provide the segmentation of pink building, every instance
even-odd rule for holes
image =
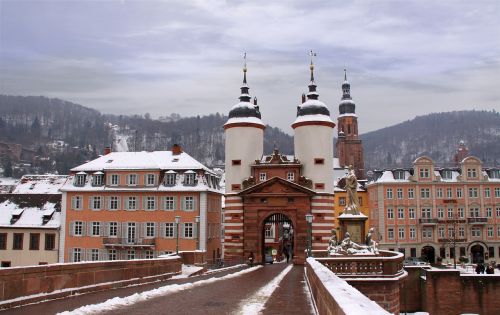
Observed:
[[[466,257],[475,262],[495,260],[500,261],[500,168],[483,168],[481,160],[471,156],[464,158],[457,167],[445,168],[438,168],[432,159],[424,156],[416,159],[412,168],[375,171],[375,179],[367,185],[369,197],[370,217],[370,224],[378,229],[381,235],[380,248],[401,251],[408,257],[423,257],[433,262],[440,256],[445,261],[452,261],[455,255]]]

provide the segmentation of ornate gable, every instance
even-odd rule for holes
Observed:
[[[272,195],[296,194],[307,195],[316,195],[315,191],[308,188],[289,181],[283,179],[278,177],[274,177],[261,183],[248,188],[240,192],[239,195],[247,196],[248,195],[263,195],[267,194]]]

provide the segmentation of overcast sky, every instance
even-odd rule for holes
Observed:
[[[309,77],[309,49],[317,51],[315,76],[321,100],[329,106],[333,119],[337,119],[344,63],[347,69],[362,133],[397,123],[426,113],[468,109],[500,109],[500,0],[340,1],[196,1],[0,1],[0,93],[16,95],[42,95],[64,99],[97,109],[104,113],[125,114],[142,114],[149,112],[154,117],[176,113],[186,116],[200,115],[218,112],[226,114],[237,101],[242,78],[242,54],[247,51],[250,94],[258,97],[264,122],[290,132],[302,92],[306,91]]]

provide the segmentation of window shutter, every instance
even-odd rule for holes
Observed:
[[[117,197],[117,210],[122,210],[121,205],[122,198],[118,196]]]
[[[185,223],[182,223],[181,228],[181,232],[180,237],[183,238],[185,237]]]
[[[102,222],[101,220],[100,225],[100,236],[106,236],[107,232],[106,231],[107,224],[106,222]]]
[[[76,209],[76,199],[75,201],[76,197],[74,196],[72,196],[71,201],[71,207],[72,209]]]
[[[127,238],[128,236],[127,226],[127,222],[123,222],[122,225],[121,237],[123,238]]]
[[[176,210],[180,208],[180,206],[178,204],[178,198],[179,197],[175,196],[173,198],[173,210]]]
[[[158,198],[155,196],[153,196],[153,201],[154,203],[153,210],[157,210],[158,208],[157,202]]]
[[[143,210],[147,210],[147,196],[142,196],[142,208]]]
[[[144,174],[143,177],[143,186],[147,186],[148,182],[147,183],[147,178],[148,174]]]
[[[86,232],[86,224],[87,226],[86,222],[82,222],[82,236],[86,236],[87,235]]]
[[[68,257],[67,261],[72,262],[74,262],[74,252],[73,248],[69,248],[68,251]]]
[[[166,238],[166,224],[162,222],[161,224],[160,222],[160,229],[159,233],[160,237],[165,238]]]
[[[101,222],[101,226],[102,236],[107,237],[109,237],[109,223],[107,222]]]
[[[139,223],[141,227],[141,232],[140,237],[145,238],[147,237],[147,223],[145,222],[141,223]]]
[[[128,173],[126,176],[126,185],[129,185],[130,183],[130,176]]]
[[[196,221],[193,225],[193,237],[196,238],[197,238],[198,230],[198,224],[196,224]]]
[[[165,206],[165,200],[166,200],[165,196],[163,196],[157,199],[159,199],[159,208],[160,210],[164,210],[166,209]]]
[[[186,210],[186,199],[185,197],[181,197],[181,210],[184,210],[182,211]]]
[[[155,237],[156,239],[157,235],[157,224],[155,223],[153,223],[153,237]]]
[[[122,237],[122,224],[119,222],[117,222],[117,237],[120,238]]]
[[[90,210],[93,210],[93,198],[95,198],[91,196],[90,198],[89,196],[89,206],[88,206]]]
[[[128,198],[130,197],[125,197],[123,198],[124,202],[124,208],[125,210],[129,210],[128,205],[129,205],[128,202]]]
[[[92,222],[88,222],[87,227],[87,234],[88,236],[92,236],[93,235],[92,232]]]
[[[195,196],[193,196],[193,209],[191,210],[196,210],[197,208],[197,197]]]
[[[99,260],[108,260],[107,253],[107,251],[103,249],[99,249]]]

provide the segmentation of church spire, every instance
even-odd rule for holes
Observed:
[[[308,86],[309,90],[307,94],[307,99],[317,100],[319,95],[316,90],[317,85],[316,84],[314,80],[314,67],[313,57],[316,57],[317,54],[311,50],[309,54],[311,58],[310,65],[310,82]]]
[[[247,79],[246,75],[247,71],[246,56],[246,51],[244,54],[243,79],[243,83],[241,87],[241,94],[239,98],[240,101],[243,102],[250,102],[251,98],[249,94],[249,88],[247,84]]]
[[[342,100],[349,100],[351,99],[350,92],[350,84],[347,80],[347,70],[345,65],[344,68],[344,81],[342,84],[342,89],[343,93]]]

